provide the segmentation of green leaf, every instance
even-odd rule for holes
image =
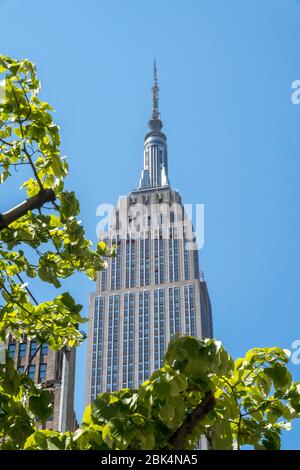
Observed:
[[[233,438],[231,428],[229,422],[223,421],[221,422],[217,422],[213,429],[212,437],[213,447],[214,450],[227,450],[232,448],[233,444]]]
[[[291,383],[291,376],[286,367],[283,365],[279,363],[275,363],[273,367],[266,368],[264,371],[267,376],[271,378],[273,382],[275,389],[288,387]]]
[[[158,398],[163,399],[167,398],[170,395],[171,391],[172,388],[170,384],[165,382],[157,382],[159,383],[154,383],[153,388],[153,390],[155,394]]]
[[[51,416],[53,409],[52,403],[53,399],[52,394],[48,391],[44,390],[37,396],[31,396],[29,399],[29,408],[34,414],[36,416],[42,421],[45,421]]]

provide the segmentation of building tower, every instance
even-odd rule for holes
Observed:
[[[167,139],[162,130],[163,126],[159,110],[159,91],[156,66],[154,62],[154,77],[152,89],[152,113],[148,124],[149,130],[145,137],[144,146],[144,164],[138,188],[132,191],[125,197],[120,197],[110,222],[108,231],[99,234],[100,240],[117,245],[117,253],[115,258],[110,258],[106,269],[99,273],[96,286],[96,292],[90,296],[90,317],[88,338],[86,396],[86,404],[91,403],[99,393],[106,391],[114,391],[125,387],[134,388],[149,378],[154,370],[160,368],[169,341],[176,332],[182,335],[191,335],[198,337],[212,337],[212,319],[210,302],[207,288],[202,273],[199,269],[198,252],[195,241],[192,224],[184,209],[179,192],[172,189],[169,182],[168,169]]]

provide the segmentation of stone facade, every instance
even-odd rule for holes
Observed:
[[[35,383],[43,385],[42,387],[52,392],[53,396],[53,413],[48,421],[39,426],[44,429],[50,429],[64,431],[68,430],[72,431],[77,428],[77,424],[74,409],[74,390],[76,350],[74,349],[56,352],[52,350],[45,344],[39,347],[35,340],[30,340],[25,338],[23,342],[16,342],[10,334],[7,343],[7,348],[10,356],[14,361],[15,368],[20,372],[26,373],[33,379]]]

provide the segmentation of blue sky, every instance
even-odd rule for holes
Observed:
[[[290,348],[293,341],[300,338],[299,319],[299,149],[300,107],[291,103],[291,82],[300,78],[300,2],[295,0],[185,0],[112,0],[108,2],[100,0],[62,0],[42,1],[0,0],[1,34],[1,52],[19,58],[28,57],[36,63],[43,87],[41,96],[56,108],[56,121],[61,127],[63,153],[67,155],[70,163],[69,188],[75,189],[81,202],[81,217],[90,238],[96,242],[96,206],[103,202],[114,203],[118,196],[136,187],[143,160],[143,140],[150,111],[150,92],[153,57],[157,59],[159,71],[160,107],[169,146],[169,172],[172,186],[181,191],[185,203],[205,203],[205,245],[200,254],[201,267],[205,272],[213,305],[214,332],[235,358],[254,346],[278,346]],[[80,420],[82,414],[85,367],[85,345],[78,350],[76,397],[76,410]],[[66,284],[87,312],[88,296],[95,286],[81,275]],[[283,437],[284,448],[300,448],[300,424]],[[300,366],[291,366],[294,378],[299,381]],[[12,193],[8,206],[20,200],[20,195]]]

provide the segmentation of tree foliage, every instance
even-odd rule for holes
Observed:
[[[248,444],[257,449],[279,449],[281,430],[290,428],[292,419],[300,416],[300,383],[293,383],[287,368],[288,356],[279,348],[252,349],[243,357],[234,362],[219,342],[211,339],[198,340],[191,337],[175,337],[169,345],[162,368],[136,390],[124,389],[118,392],[100,394],[85,411],[82,424],[77,431],[64,433],[37,429],[37,424],[46,420],[51,415],[51,393],[36,384],[26,375],[16,371],[12,360],[8,356],[5,364],[0,364],[0,448],[5,449],[189,449],[195,448],[200,435],[205,436],[213,449],[232,449]],[[14,169],[23,170],[26,176],[21,188],[30,200],[23,214],[14,209],[6,216],[0,217],[0,291],[2,302],[0,313],[0,340],[4,341],[9,331],[16,340],[35,337],[40,344],[45,343],[57,351],[67,345],[71,347],[79,344],[83,337],[77,326],[86,320],[80,314],[81,308],[68,292],[61,292],[62,280],[82,271],[93,280],[105,264],[103,256],[114,255],[101,241],[94,251],[78,219],[79,205],[74,192],[65,190],[64,181],[68,171],[67,160],[60,155],[59,127],[53,122],[51,106],[39,99],[40,83],[37,78],[35,67],[29,60],[18,61],[0,55],[0,81],[4,79],[5,99],[0,102],[0,182],[5,183],[14,173]],[[29,288],[28,280],[36,277],[60,290],[54,298],[40,302]],[[50,193],[47,205],[41,202],[47,195],[45,189]]]
[[[163,367],[153,373],[151,378],[140,386],[138,390],[124,389],[117,392],[100,394],[92,404],[86,408],[80,428],[73,433],[69,432],[63,434],[55,431],[36,431],[29,436],[24,445],[24,449],[71,449],[75,450],[142,449],[192,449],[196,447],[200,436],[206,436],[212,449],[238,449],[245,444],[257,449],[280,449],[281,435],[282,430],[289,430],[293,419],[298,418],[300,414],[300,383],[293,383],[291,376],[287,369],[288,355],[279,348],[258,348],[250,350],[245,357],[238,359],[234,362],[218,341],[211,339],[198,340],[191,337],[175,337],[171,342],[166,353]]]
[[[51,105],[38,99],[40,84],[37,78],[35,67],[29,60],[16,61],[8,57],[0,56],[0,79],[4,80],[5,98],[0,104],[0,182],[3,183],[15,173],[14,169],[22,170],[30,177],[23,182],[22,187],[30,198],[47,189],[53,189],[56,199],[48,204],[26,214],[0,231],[0,285],[3,302],[0,319],[0,338],[4,339],[8,328],[16,339],[21,339],[24,334],[36,338],[41,342],[47,342],[54,350],[66,345],[75,346],[82,340],[77,325],[85,320],[80,315],[81,306],[76,303],[69,293],[64,293],[44,302],[36,302],[23,281],[23,277],[27,279],[38,277],[44,282],[60,288],[62,279],[72,276],[76,272],[85,272],[91,279],[95,279],[97,271],[101,270],[104,265],[103,255],[106,250],[105,244],[99,243],[96,250],[91,250],[91,242],[86,239],[83,227],[78,219],[79,211],[79,204],[74,192],[65,190],[64,180],[68,172],[68,165],[66,160],[60,153],[59,127],[53,122]]]
[[[60,153],[59,127],[53,122],[52,107],[39,99],[40,83],[37,78],[34,64],[27,60],[15,60],[0,55],[0,82],[2,86],[0,97],[0,184],[5,184],[13,176],[22,174],[23,183],[20,189],[16,186],[13,201],[21,201],[25,194],[29,201],[22,206],[36,210],[25,210],[20,218],[20,206],[12,210],[10,201],[2,199],[1,211],[8,210],[0,218],[0,340],[5,341],[8,332],[17,340],[35,338],[39,344],[46,343],[54,350],[78,345],[84,338],[77,325],[86,321],[80,314],[82,307],[66,292],[61,289],[62,281],[77,272],[85,272],[90,279],[96,279],[96,273],[105,266],[103,256],[112,254],[102,242],[97,245],[96,250],[92,249],[90,241],[86,239],[84,231],[79,219],[79,204],[74,192],[66,190],[64,181],[68,171],[67,161]],[[4,446],[22,447],[24,440],[33,430],[35,416],[43,421],[51,414],[50,393],[35,384],[26,376],[15,371],[11,360],[7,357],[7,364],[0,366],[0,435],[6,439]],[[54,298],[39,300],[29,287],[29,280],[36,278],[59,289]],[[10,187],[17,178],[12,179]]]

